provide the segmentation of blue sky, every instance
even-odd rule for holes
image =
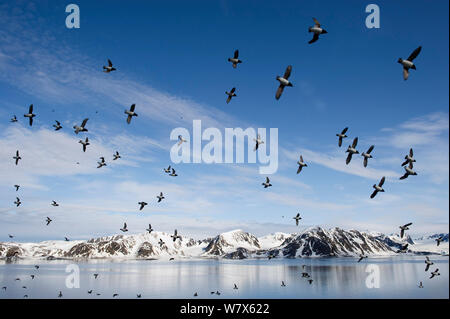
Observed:
[[[366,2],[360,1],[289,1],[281,4],[275,1],[173,1],[169,3],[153,1],[77,1],[81,12],[81,29],[70,30],[65,27],[65,2],[30,1],[0,2],[0,159],[0,240],[8,240],[8,233],[16,235],[17,241],[91,237],[118,233],[123,222],[127,222],[131,233],[143,232],[149,222],[156,230],[171,231],[175,228],[185,235],[201,238],[237,228],[260,235],[277,231],[294,232],[313,225],[396,233],[398,225],[413,222],[412,235],[448,231],[449,166],[448,77],[448,1],[409,1],[407,7],[401,2],[378,1],[381,13],[381,29],[366,29]],[[271,177],[274,187],[265,190],[260,186],[263,179],[256,164],[175,164],[179,176],[174,179],[164,174],[162,168],[170,165],[170,132],[178,126],[192,130],[193,119],[202,119],[204,127],[279,128],[279,170]],[[349,167],[345,165],[345,149],[356,135],[359,139],[358,148],[361,152],[374,143],[373,160],[363,169],[361,156],[355,156]],[[399,166],[410,147],[414,148],[418,175],[399,182],[403,169]],[[409,79],[404,82],[398,57],[406,58],[420,44],[423,48]],[[84,154],[71,127],[89,116],[87,135],[92,144]],[[274,97],[277,86],[276,75],[282,75],[289,64],[293,66],[291,77],[294,87],[286,88],[279,102]],[[316,17],[328,33],[310,46],[308,28],[313,25],[312,17]],[[372,185],[383,176],[387,177],[384,193],[371,200]],[[30,129],[23,116],[31,102],[35,105],[35,122]],[[128,126],[123,111],[135,102],[137,117]],[[347,125],[349,137],[339,150],[335,134]],[[235,70],[226,60],[239,48],[242,62]],[[308,165],[299,175],[295,175],[297,158],[301,153]],[[109,74],[100,72],[109,57],[119,70]],[[238,96],[227,105],[224,92],[236,86]],[[24,160],[16,168],[11,157],[18,148]],[[303,217],[301,226],[296,228],[291,217],[299,211]],[[108,166],[97,170],[96,163],[99,156],[105,156]],[[64,126],[58,133],[51,130],[56,119]],[[149,203],[142,213],[136,210],[141,199]],[[164,191],[166,200],[156,205],[158,191]],[[112,163],[112,155],[118,149],[123,159]],[[12,204],[17,194],[23,203],[18,209]],[[55,222],[46,228],[44,218],[50,215]],[[19,123],[8,123],[13,113],[19,117]],[[53,199],[61,204],[57,209],[49,205]],[[12,185],[23,185],[17,193]]]

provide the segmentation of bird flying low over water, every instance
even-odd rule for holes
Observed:
[[[404,234],[405,231],[410,229],[407,227],[413,224],[411,223],[409,223],[402,226],[399,226],[400,230],[401,230],[400,233],[400,237],[403,238]]]
[[[267,177],[266,176],[266,181],[261,184],[265,187],[263,188],[267,188],[273,185],[270,183],[270,179]]]
[[[280,98],[283,92],[285,86],[291,87],[294,85],[288,79],[290,76],[292,70],[292,66],[290,65],[288,65],[283,76],[284,77],[278,76],[276,77],[276,81],[277,79],[280,83],[275,96],[277,101]]]
[[[79,143],[81,143],[83,147],[83,152],[86,152],[87,145],[91,145],[90,144],[87,136],[85,139],[85,141],[81,140],[79,140]]]
[[[346,163],[347,165],[350,163],[353,154],[359,154],[359,151],[356,150],[356,148],[358,141],[358,137],[355,137],[351,146],[349,144],[347,151],[348,155],[346,159]]]
[[[76,125],[73,126],[74,129],[76,134],[78,134],[80,132],[88,132],[88,131],[85,127],[88,120],[88,118],[85,118],[80,126]]]
[[[153,230],[151,224],[149,224],[149,227],[145,230],[149,232],[147,233],[151,233]]]
[[[20,199],[17,197],[16,196],[16,201],[13,203],[16,204],[16,207],[19,207],[21,203]]]
[[[162,201],[162,199],[166,198],[164,197],[162,192],[159,192],[161,193],[157,196],[158,200],[158,203]]]
[[[233,68],[235,68],[238,66],[236,65],[243,62],[239,59],[239,50],[235,50],[234,53],[234,54],[233,58],[228,58],[228,61],[232,63]]]
[[[139,211],[140,210],[141,210],[147,205],[149,204],[143,201],[140,202],[137,203],[140,205]]]
[[[112,71],[114,71],[117,69],[115,68],[114,68],[112,63],[110,59],[108,59],[108,66],[103,66],[103,70],[105,70],[102,72],[109,73]]]
[[[178,236],[177,229],[174,230],[174,235],[171,235],[171,236],[173,240],[174,243],[176,240],[176,239],[180,239],[181,242],[182,238],[179,234]]]
[[[309,27],[308,31],[309,33],[313,32],[314,33],[313,38],[307,43],[311,44],[315,42],[319,39],[319,35],[328,33],[325,29],[321,28],[321,24],[319,23],[317,19],[313,18],[315,24],[313,27]]]
[[[441,242],[445,239],[444,238],[443,236],[438,237],[440,238],[435,239],[437,243],[437,246],[439,246],[440,242]]]
[[[413,162],[409,162],[409,164],[408,166],[404,166],[405,170],[405,174],[399,178],[401,180],[406,179],[408,176],[413,175],[417,175],[417,171],[416,173],[413,169]]]
[[[126,120],[129,125],[131,121],[131,120],[133,116],[137,117],[138,115],[139,114],[135,113],[135,106],[137,105],[133,104],[130,106],[130,110],[125,110],[124,113],[128,115]]]
[[[127,230],[128,232],[127,225],[125,222],[123,228],[119,229],[123,232],[127,232]]]
[[[374,190],[370,197],[370,198],[374,198],[377,194],[379,192],[385,192],[385,191],[382,187],[385,181],[385,177],[383,176],[377,186],[375,183],[373,186]]]
[[[430,257],[426,256],[425,264],[426,264],[425,272],[427,272],[429,270],[430,266],[434,264],[429,258]]]
[[[409,152],[410,153],[405,156],[405,161],[400,165],[403,166],[404,166],[410,163],[415,162],[416,162],[416,161],[413,156],[413,150],[414,149],[410,148]]]
[[[299,174],[301,171],[303,167],[307,167],[307,166],[306,162],[305,164],[302,156],[301,154],[299,160],[297,163],[299,166],[297,170],[297,174]]]
[[[11,123],[18,122],[16,115],[14,115],[10,120]]]
[[[100,168],[107,165],[105,161],[104,157],[100,157],[100,159],[101,161],[96,163],[98,163],[97,169],[98,168]]]
[[[430,279],[434,278],[436,276],[440,276],[439,269],[437,269],[433,272],[431,272],[431,274]]]
[[[33,105],[32,103],[29,107],[29,109],[28,113],[24,114],[24,118],[25,117],[29,118],[29,125],[32,126],[33,122],[33,118],[37,115],[33,114]]]
[[[411,69],[416,70],[416,67],[413,61],[419,54],[421,51],[422,47],[420,46],[417,48],[416,48],[406,60],[404,60],[401,58],[398,59],[398,63],[402,64],[403,68],[403,76],[404,80],[407,80],[409,76],[409,70]]]
[[[362,261],[363,259],[369,257],[363,254],[362,252],[359,256],[358,263]]]
[[[19,160],[22,159],[19,154],[19,152],[20,151],[16,150],[16,155],[12,158],[15,159],[15,165],[18,165]]]
[[[296,225],[297,227],[300,219],[303,219],[301,218],[299,213],[296,213],[298,214],[294,217],[292,218],[295,219],[296,223]]]
[[[374,145],[371,145],[367,151],[362,153],[361,156],[365,157],[364,158],[363,163],[364,167],[367,167],[368,161],[369,158],[373,158],[372,157],[371,153],[374,148]]]
[[[55,120],[55,121],[57,123],[52,126],[56,129],[54,130],[57,131],[63,128],[61,127],[63,126],[61,126],[59,121]]]
[[[253,150],[254,151],[258,150],[260,144],[264,144],[264,141],[261,139],[260,134],[258,134],[256,140],[255,138],[253,139],[255,142],[255,146]]]
[[[115,154],[113,154],[113,160],[117,160],[117,159],[121,158],[121,157],[118,151],[117,150]]]
[[[48,216],[46,219],[46,224],[47,226],[52,222],[52,218],[51,220]]]
[[[228,91],[224,92],[228,95],[228,97],[226,101],[227,104],[231,101],[232,97],[236,97],[237,95],[235,93],[236,88],[234,86],[230,91],[229,93]]]
[[[349,137],[345,134],[348,130],[348,127],[346,127],[341,131],[342,132],[335,135],[339,137],[338,142],[338,146],[341,147],[342,145],[343,138]]]

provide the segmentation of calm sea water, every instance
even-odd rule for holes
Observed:
[[[51,261],[21,261],[13,263],[0,262],[0,287],[7,286],[6,290],[0,289],[0,298],[22,298],[26,294],[31,298],[57,298],[60,290],[64,298],[112,298],[114,293],[120,294],[115,298],[135,298],[138,293],[144,298],[194,298],[193,293],[198,292],[198,298],[291,298],[299,299],[322,298],[449,298],[449,271],[448,257],[430,256],[434,264],[426,274],[425,270],[424,257],[410,256],[396,256],[383,258],[370,258],[357,263],[355,258],[316,258],[257,260],[180,260],[169,261],[149,260],[96,260],[79,262],[55,260]],[[79,267],[79,288],[66,288],[66,279],[69,274],[65,268],[73,263]],[[375,276],[379,275],[379,288],[368,288],[367,281],[374,283],[367,276]],[[300,276],[304,265],[313,280],[312,284]],[[430,272],[438,267],[440,271],[440,276],[429,280]],[[424,289],[417,288],[419,281],[423,282]],[[99,273],[98,279],[94,278],[93,273]],[[281,287],[281,281],[285,281],[286,287]],[[220,295],[209,293],[218,290]],[[40,265],[39,270],[34,269],[34,265]],[[232,289],[235,282],[239,289]],[[88,294],[87,290],[93,290],[92,294]],[[29,276],[35,274],[34,280]]]

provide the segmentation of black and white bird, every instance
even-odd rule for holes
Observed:
[[[167,169],[165,167],[164,169],[165,174],[166,173],[170,173],[171,169],[171,165],[169,165]]]
[[[276,81],[277,79],[280,83],[280,84],[276,92],[276,93],[275,97],[277,101],[281,96],[283,92],[284,88],[284,87],[289,86],[287,87],[291,87],[294,85],[288,79],[290,76],[292,70],[292,66],[290,65],[288,65],[283,76],[284,77],[278,76],[276,77]]]
[[[270,179],[267,177],[266,176],[266,181],[261,184],[265,187],[264,188],[272,187],[271,186],[273,185],[270,183]]]
[[[374,190],[370,197],[370,198],[374,198],[377,194],[379,192],[385,192],[385,191],[382,187],[385,181],[385,177],[383,176],[379,182],[378,185],[376,184],[373,185]]]
[[[301,171],[303,167],[307,167],[308,166],[304,161],[302,155],[300,155],[299,161],[296,163],[299,165],[297,170],[297,174],[299,174]]]
[[[16,189],[16,191],[18,191],[20,187],[20,185],[15,184],[14,186]]]
[[[164,197],[162,192],[159,192],[161,193],[157,196],[158,200],[158,203],[162,201],[162,200],[166,198]]]
[[[239,58],[239,50],[235,50],[234,53],[234,54],[233,58],[228,58],[228,61],[232,63],[233,68],[236,68],[239,63],[243,63],[242,62]]]
[[[353,154],[359,154],[359,151],[356,150],[356,148],[358,141],[358,137],[355,137],[353,141],[352,145],[349,145],[347,151],[348,155],[346,159],[346,164],[348,165],[350,163]]]
[[[51,220],[48,216],[46,219],[46,224],[47,226],[52,222],[52,218]]]
[[[33,114],[33,105],[32,103],[29,107],[29,112],[25,114],[24,113],[24,117],[30,118],[29,119],[29,124],[31,127],[33,123],[33,119],[36,115],[37,114]]]
[[[422,283],[422,282],[421,280],[418,286],[420,288],[424,288],[424,287]]]
[[[124,113],[128,115],[126,120],[129,125],[133,116],[137,117],[138,115],[139,114],[135,113],[135,106],[137,105],[133,104],[131,105],[129,110],[125,110]]]
[[[408,249],[408,244],[404,244],[406,245],[402,245],[402,246],[398,251],[397,249],[397,253],[406,253]]]
[[[416,48],[406,60],[404,60],[401,58],[398,59],[398,63],[402,64],[403,68],[403,76],[404,80],[407,80],[409,76],[409,70],[411,69],[416,70],[416,67],[413,61],[419,54],[421,51],[422,47],[420,46],[417,48]]]
[[[400,237],[403,238],[404,234],[405,231],[410,229],[407,227],[413,224],[411,223],[409,223],[402,226],[399,226],[400,230],[401,230],[400,233]]]
[[[298,214],[294,217],[292,218],[295,219],[296,222],[296,226],[298,226],[299,220],[303,219],[301,218],[299,213],[296,213]]]
[[[57,131],[63,128],[61,127],[63,126],[61,126],[59,121],[55,120],[55,121],[57,123],[52,126],[56,129],[54,130]]]
[[[85,127],[87,123],[88,119],[89,118],[85,118],[80,126],[76,125],[73,126],[74,130],[76,131],[74,131],[77,135],[80,132],[88,132],[88,131]]]
[[[149,224],[148,228],[145,230],[149,232],[147,233],[151,233],[153,230],[151,224]]]
[[[429,258],[430,257],[426,256],[425,264],[426,264],[425,272],[427,272],[429,270],[430,266],[434,264]]]
[[[416,173],[413,169],[413,163],[411,162],[410,161],[408,166],[404,166],[405,172],[405,174],[404,175],[400,177],[400,180],[406,179],[408,176],[413,175],[417,175],[417,171]]]
[[[179,234],[178,236],[177,229],[174,230],[174,235],[171,235],[171,236],[173,240],[174,243],[177,239],[180,239],[181,242],[182,238]]]
[[[308,43],[310,44],[315,42],[319,39],[319,35],[329,33],[324,29],[323,29],[317,19],[313,18],[315,24],[313,27],[309,27],[308,31],[309,33],[313,32],[314,33],[313,37]]]
[[[360,155],[364,157],[363,162],[364,167],[367,167],[368,161],[369,158],[373,158],[371,154],[372,150],[374,149],[374,145],[371,145],[367,151],[362,153],[362,154]]]
[[[64,240],[68,242],[69,241],[70,241],[68,237],[63,237],[66,239]]]
[[[160,246],[161,249],[163,247],[161,246],[165,245],[165,243],[160,237],[160,239],[158,243]]]
[[[104,157],[100,157],[100,160],[102,161],[98,162],[97,161],[98,165],[97,168],[100,168],[107,165],[105,161],[105,158]]]
[[[51,204],[52,206],[56,207],[60,206],[59,205],[57,202],[53,200]]]
[[[261,139],[260,134],[258,134],[256,139],[254,138],[253,140],[255,141],[255,145],[253,151],[259,150],[258,149],[260,144],[264,144],[264,141]]]
[[[168,175],[171,176],[175,176],[173,177],[178,176],[176,173],[176,172],[174,168],[172,168],[172,172]]]
[[[115,154],[113,154],[113,160],[116,160],[121,158],[121,157],[118,151],[117,150]]]
[[[416,162],[416,161],[413,156],[413,150],[414,149],[410,148],[409,152],[410,153],[405,156],[405,161],[400,165],[403,166],[404,166],[410,163],[415,162]]]
[[[439,269],[437,269],[433,272],[431,272],[431,274],[430,279],[431,279],[436,276],[440,276]]]
[[[139,202],[138,201],[138,205],[140,205],[139,211],[140,210],[142,210],[147,204],[148,206],[148,203],[143,201]]]
[[[13,203],[17,205],[15,206],[18,207],[21,205],[21,201],[20,201],[19,197],[16,197],[16,201]]]
[[[443,236],[438,237],[440,238],[435,239],[437,243],[437,246],[439,246],[440,242],[441,242],[445,239],[444,238]]]
[[[83,152],[86,152],[86,149],[88,145],[90,145],[88,138],[87,136],[85,139],[85,141],[81,140],[79,140],[79,143],[81,143],[83,148]]]
[[[342,142],[344,138],[349,137],[346,134],[347,130],[348,132],[348,127],[346,127],[341,131],[342,132],[335,135],[339,137],[338,142],[338,146],[340,147],[342,146]]]
[[[16,151],[16,155],[12,158],[15,159],[15,165],[18,165],[19,160],[23,158],[21,158],[19,152],[17,149]]]
[[[127,225],[125,222],[123,228],[119,229],[123,232],[127,232],[127,230],[128,232]]]
[[[10,120],[10,122],[15,123],[13,122],[18,122],[16,115],[14,115]]]
[[[236,97],[237,95],[235,93],[236,88],[234,86],[230,91],[230,92],[227,91],[225,92],[227,95],[228,96],[226,102],[227,104],[231,101],[232,97]]]
[[[368,256],[363,254],[362,252],[359,256],[358,263],[362,261],[363,259],[368,258]]]
[[[114,68],[112,63],[110,59],[108,59],[108,66],[103,66],[103,72],[108,73],[112,72],[110,71],[114,71],[117,69],[115,68]]]
[[[183,142],[187,142],[188,141],[181,136],[183,135],[178,135],[178,141],[177,145],[180,146]]]

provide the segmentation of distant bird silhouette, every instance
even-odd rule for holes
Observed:
[[[424,287],[422,283],[422,282],[421,280],[418,286],[420,288],[424,288]]]
[[[309,278],[310,276],[307,272],[303,272],[301,273],[302,277],[303,278]]]
[[[52,222],[52,218],[51,220],[48,216],[46,219],[46,224],[47,226]]]
[[[429,258],[430,257],[426,256],[425,264],[426,264],[425,272],[427,272],[429,270],[430,266],[434,264]]]
[[[103,66],[103,72],[108,73],[109,73],[116,70],[116,68],[114,68],[112,63],[110,59],[108,59],[108,66]]]
[[[114,295],[113,293],[113,298],[119,296],[119,294],[115,293]]]
[[[273,185],[270,183],[270,179],[267,177],[266,176],[266,181],[261,184],[265,187],[264,188],[272,187],[271,186]]]
[[[168,175],[171,176],[175,176],[173,177],[178,176],[176,173],[176,172],[174,168],[172,168],[172,172]]]
[[[281,287],[286,287],[285,283],[284,282],[283,280],[281,283]]]
[[[409,76],[409,70],[411,69],[416,70],[416,67],[413,61],[419,54],[421,51],[422,47],[420,46],[417,48],[416,48],[406,60],[404,60],[401,58],[398,59],[398,63],[402,64],[403,68],[403,76],[404,80],[407,80]]]
[[[343,138],[349,137],[345,134],[348,130],[348,127],[345,127],[342,131],[342,132],[335,135],[339,137],[338,144],[338,146],[341,147],[342,145]]]
[[[351,146],[349,144],[347,151],[346,151],[348,154],[346,161],[347,166],[350,162],[353,154],[359,154],[359,153],[356,149],[356,148],[358,141],[358,137],[355,137]]]
[[[10,120],[11,124],[12,123],[18,122],[16,115],[14,115]]]
[[[51,204],[52,206],[56,207],[60,206],[59,205],[57,202],[53,200]]]
[[[431,274],[430,279],[434,278],[436,276],[440,276],[439,269],[437,269],[433,272],[431,272]]]
[[[243,63],[242,62],[239,58],[239,50],[235,50],[234,53],[234,54],[233,58],[228,58],[228,61],[232,63],[233,68],[236,68],[239,63]]]
[[[15,206],[18,207],[21,205],[21,202],[19,198],[17,197],[16,196],[16,201],[13,203],[17,205]]]
[[[127,230],[128,232],[127,225],[125,222],[123,228],[119,229],[123,232],[127,232]]]
[[[405,170],[405,174],[404,175],[400,177],[400,180],[406,179],[408,176],[413,175],[417,175],[417,171],[416,173],[413,169],[413,164],[411,161],[408,166],[404,166]]]
[[[61,127],[63,126],[61,126],[59,121],[55,120],[55,121],[57,123],[52,126],[56,129],[54,130],[57,131],[63,128]]]
[[[66,241],[70,241],[69,238],[65,237],[64,236],[65,240]]]
[[[33,105],[32,103],[29,107],[29,109],[28,113],[24,114],[24,118],[25,117],[29,118],[29,124],[31,127],[33,123],[33,119],[36,115],[37,114],[33,114]]]
[[[140,202],[137,203],[140,205],[139,211],[140,210],[141,210],[147,205],[149,204],[143,201]]]
[[[20,185],[16,185],[18,184],[14,185],[14,186],[16,189],[16,191],[18,191],[20,187]]]
[[[275,97],[278,101],[281,96],[285,87],[288,86],[288,87],[292,87],[294,85],[288,79],[290,76],[292,70],[292,66],[290,64],[286,69],[284,74],[283,77],[279,76],[276,77],[276,81],[277,79],[280,83],[280,84],[276,92],[276,93]]]
[[[92,294],[93,290],[88,290],[87,292],[88,294]]]
[[[81,140],[79,140],[79,143],[81,143],[83,147],[83,152],[86,152],[87,145],[91,145],[90,144],[87,136],[85,139],[85,141]]]
[[[95,274],[97,273],[93,274],[94,278],[97,279],[99,275],[100,274]]]
[[[367,151],[362,153],[362,154],[360,155],[364,157],[363,162],[364,167],[367,167],[368,161],[369,158],[373,158],[372,157],[371,153],[374,148],[374,145],[371,145]]]
[[[234,287],[232,288],[237,290],[238,288],[236,284],[234,282]]]
[[[438,238],[434,240],[437,242],[437,246],[439,246],[440,242],[441,242],[445,239],[443,238],[445,237],[441,236]]]
[[[80,126],[76,125],[73,126],[74,129],[76,134],[78,134],[80,132],[88,132],[88,131],[85,127],[87,123],[88,119],[89,118],[85,118]]]
[[[188,141],[181,136],[183,135],[178,135],[178,141],[177,145],[180,146],[183,142],[187,142]]]
[[[308,32],[312,32],[314,33],[313,38],[307,43],[311,44],[315,42],[319,39],[319,35],[322,34],[326,34],[328,33],[325,29],[321,28],[321,24],[314,18],[313,19],[315,24],[313,27],[309,27]]]
[[[193,296],[196,297],[198,296],[197,292],[195,292]]]
[[[254,139],[255,143],[255,146],[253,150],[254,151],[258,150],[260,144],[264,144],[264,141],[261,139],[260,134],[258,134],[256,139]]]
[[[7,287],[5,286],[3,286],[2,289],[6,291]]]
[[[307,166],[306,162],[305,164],[302,156],[301,154],[299,160],[297,163],[299,166],[297,170],[297,174],[299,174],[301,171],[303,167],[307,167]]]
[[[35,275],[30,275],[31,279],[33,280],[35,277]]]
[[[296,213],[298,214],[294,217],[292,218],[295,219],[296,223],[296,225],[297,227],[300,219],[303,219],[301,218],[299,213]]]
[[[158,200],[158,203],[162,201],[162,199],[166,198],[164,197],[162,192],[159,192],[161,193],[157,196]]]
[[[98,165],[97,168],[100,168],[107,165],[105,161],[105,158],[104,157],[100,157],[100,160],[102,161],[98,162],[97,161]]]
[[[402,226],[399,226],[400,230],[401,229],[400,233],[400,237],[403,238],[404,232],[407,230],[409,230],[408,226],[412,225],[412,223],[409,223]]]
[[[168,259],[170,260],[168,261],[171,261],[175,259],[172,257]]]
[[[15,165],[18,165],[19,160],[22,159],[19,154],[19,152],[20,151],[16,150],[16,155],[12,158],[15,159]]]
[[[148,225],[150,226],[145,230],[149,231],[147,232],[150,233],[153,231],[151,224]]]
[[[136,117],[139,115],[136,113],[135,112],[135,106],[137,105],[133,104],[131,105],[129,110],[125,110],[124,113],[127,114],[127,120],[126,120],[129,125],[133,116]]]
[[[137,294],[137,298],[141,298],[141,294]]]
[[[38,265],[33,266],[36,268],[34,269],[39,269],[41,267]]]
[[[308,281],[310,285],[312,284],[313,280],[314,279],[309,279]]]
[[[11,237],[11,240],[14,236],[10,234],[8,235],[10,239]]]
[[[164,169],[165,174],[166,173],[170,173],[171,170],[171,166],[169,165],[167,169]]]
[[[182,238],[179,234],[178,236],[177,229],[174,230],[174,235],[171,235],[171,236],[173,240],[174,243],[176,240],[176,239],[180,239],[181,242]]]
[[[363,259],[369,257],[363,254],[362,252],[359,256],[358,263],[362,261]]]
[[[408,153],[405,157],[405,161],[400,165],[403,166],[404,166],[410,163],[415,162],[416,162],[416,161],[413,156],[413,150],[414,149],[410,148],[409,155]]]
[[[377,194],[379,192],[385,192],[385,191],[382,187],[385,181],[385,177],[383,176],[377,186],[375,183],[373,186],[374,190],[370,197],[370,198],[374,198]]]
[[[236,97],[237,95],[235,93],[236,88],[234,86],[230,91],[230,92],[227,91],[225,92],[228,97],[227,98],[226,102],[227,104],[231,101],[232,97]]]
[[[116,160],[122,157],[120,156],[118,151],[117,150],[115,154],[113,154],[114,159],[113,157],[113,160]]]
[[[161,249],[164,244],[165,246],[165,243],[161,238],[158,243],[160,246]]]
[[[58,299],[59,298],[63,297],[63,295],[61,291],[60,291],[58,295]]]

